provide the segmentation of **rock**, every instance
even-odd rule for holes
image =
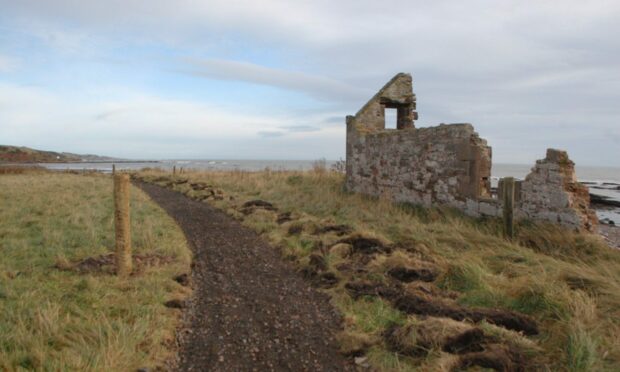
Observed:
[[[620,208],[620,201],[616,200],[613,199],[606,196],[595,194],[590,193],[589,195],[590,197],[590,201],[593,206],[611,207],[615,207]]]

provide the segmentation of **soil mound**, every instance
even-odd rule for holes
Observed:
[[[60,270],[73,271],[81,274],[98,273],[115,274],[115,253],[108,253],[71,262],[57,262],[55,267]],[[173,261],[173,257],[166,256],[155,254],[147,254],[145,255],[136,254],[132,255],[133,265],[132,275],[137,275],[149,267],[164,265]]]

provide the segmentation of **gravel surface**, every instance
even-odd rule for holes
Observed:
[[[341,319],[330,304],[327,296],[315,290],[287,263],[282,260],[278,252],[256,234],[224,213],[205,203],[192,200],[179,193],[153,185],[141,183],[137,185],[174,218],[182,229],[193,251],[192,279],[194,294],[185,311],[187,329],[182,332],[178,366],[181,371],[264,371],[268,370],[287,371],[333,371],[353,369],[349,360],[340,354],[334,336],[341,326]]]

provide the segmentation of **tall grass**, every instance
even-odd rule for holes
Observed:
[[[348,224],[358,231],[376,236],[404,249],[411,254],[436,264],[443,272],[438,282],[441,288],[458,292],[459,302],[465,305],[503,308],[530,314],[541,324],[541,335],[527,339],[513,332],[507,339],[536,344],[540,351],[534,358],[551,371],[620,370],[620,349],[617,345],[620,333],[620,252],[611,250],[596,236],[578,234],[553,226],[520,222],[517,237],[512,243],[501,236],[501,221],[491,219],[481,220],[469,218],[456,211],[442,208],[424,209],[413,206],[394,204],[385,199],[371,198],[343,191],[343,175],[325,169],[318,164],[313,172],[189,172],[183,175],[193,181],[203,181],[223,190],[225,194],[234,197],[212,203],[238,217],[237,207],[246,200],[259,198],[274,203],[281,212],[292,212],[299,223],[305,226],[324,223]],[[383,302],[370,302],[366,299],[351,300],[340,286],[327,291],[344,316],[346,330],[373,336],[380,335],[390,321],[401,322],[403,316]],[[332,244],[336,238],[314,236],[304,231],[298,236],[289,236],[285,229],[274,222],[275,216],[256,212],[244,218],[244,224],[260,232],[292,259],[303,265],[305,256],[318,247]],[[387,370],[403,370],[436,364],[399,358],[379,343],[371,348],[370,356],[376,368]],[[152,180],[163,174],[156,172],[146,172],[141,175]],[[188,192],[189,185],[175,185],[176,190]],[[428,358],[441,358],[431,352]]]
[[[182,233],[170,218],[137,189],[131,191],[133,246],[136,254],[159,254],[175,258],[172,262],[161,266],[146,268],[143,272],[124,280],[110,274],[100,273],[80,274],[55,268],[55,264],[114,252],[112,181],[110,177],[93,175],[86,176],[56,173],[0,175],[0,370],[134,370],[138,368],[159,366],[174,354],[174,330],[178,320],[175,312],[164,307],[162,303],[174,296],[183,296],[187,290],[170,279],[175,275],[189,270],[190,255]]]

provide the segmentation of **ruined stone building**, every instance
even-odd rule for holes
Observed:
[[[441,204],[457,208],[472,216],[500,216],[502,212],[501,200],[492,196],[490,183],[492,151],[485,140],[479,137],[471,124],[442,124],[434,127],[416,128],[414,122],[417,118],[416,97],[413,92],[411,75],[400,73],[393,78],[353,116],[347,116],[346,155],[346,186],[348,190],[369,195],[386,197],[399,202],[406,202],[427,206]],[[516,192],[516,217],[556,222],[571,228],[592,230],[596,224],[596,218],[589,206],[588,188],[576,182],[573,163],[568,159],[566,152],[549,149],[546,158],[538,161],[526,179],[517,183]],[[394,109],[396,113],[396,128],[386,128],[386,109]]]

